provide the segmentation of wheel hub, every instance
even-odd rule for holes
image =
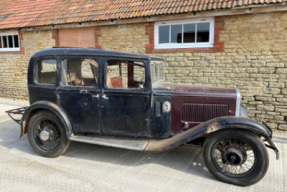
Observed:
[[[239,165],[243,164],[246,160],[247,156],[246,151],[240,147],[234,146],[230,147],[226,150],[226,151],[224,155],[224,158],[225,162],[226,162],[231,165]]]
[[[41,131],[39,136],[41,140],[45,142],[46,141],[53,140],[55,135],[54,132],[53,128],[49,127],[47,127],[45,128]]]

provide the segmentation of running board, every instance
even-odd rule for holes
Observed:
[[[139,151],[144,151],[144,150],[149,142],[149,140],[131,139],[116,138],[112,137],[96,136],[90,137],[92,136],[73,136],[68,139],[72,141],[73,141],[99,145],[118,148],[134,150]]]

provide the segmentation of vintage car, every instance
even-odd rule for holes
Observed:
[[[203,157],[207,168],[219,180],[229,183],[244,186],[254,184],[263,178],[268,168],[269,158],[265,145],[274,150],[278,157],[278,151],[272,140],[272,131],[266,126],[247,118],[248,114],[246,107],[240,104],[240,94],[237,89],[229,88],[219,88],[169,83],[165,81],[164,62],[162,58],[103,50],[75,48],[53,48],[35,53],[30,60],[28,70],[28,87],[30,106],[7,111],[9,115],[21,125],[21,137],[27,133],[30,144],[38,154],[47,157],[57,157],[64,153],[69,146],[71,141],[75,141],[112,147],[149,152],[160,152],[184,145],[198,145],[203,147]],[[15,114],[22,114],[21,120],[15,118]]]

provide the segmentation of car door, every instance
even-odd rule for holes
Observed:
[[[147,76],[147,66],[145,61],[122,58],[115,59],[106,59],[103,63],[103,73],[104,77],[103,80],[104,84],[102,92],[101,102],[102,106],[102,133],[110,135],[137,136],[148,136],[149,134],[148,128],[149,126],[148,114],[150,109],[151,101],[151,95],[150,82]],[[136,68],[140,68],[137,73]]]
[[[58,72],[58,58],[54,56],[55,57],[49,56],[45,56],[36,59],[36,60],[30,62],[32,62],[29,67],[28,86],[29,98],[30,104],[32,104],[38,101],[47,101],[55,103],[57,103],[57,96],[55,90],[57,89],[59,81]]]
[[[100,82],[99,73],[99,59],[86,57],[66,57],[61,59],[61,82],[58,90],[60,98],[60,104],[63,109],[67,112],[73,125],[74,132],[91,133],[101,133],[100,122],[100,100],[99,102],[100,95],[100,91],[99,86]]]

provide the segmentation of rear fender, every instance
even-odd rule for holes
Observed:
[[[34,103],[28,108],[26,110],[22,117],[21,122],[21,133],[20,138],[22,138],[27,132],[28,124],[31,117],[36,113],[41,110],[47,110],[51,112],[57,116],[61,121],[65,128],[66,132],[67,138],[71,138],[69,137],[73,136],[72,125],[70,120],[66,113],[62,108],[55,104],[51,102],[43,101],[39,101]]]
[[[263,125],[252,120],[247,118],[237,117],[220,117],[218,118],[212,119],[208,121],[197,126],[166,139],[160,140],[151,140],[146,147],[144,151],[163,151],[168,150],[187,143],[195,139],[202,137],[207,136],[212,133],[220,130],[229,129],[237,129],[248,130],[253,132],[266,138],[272,138],[272,131],[264,125]]]

